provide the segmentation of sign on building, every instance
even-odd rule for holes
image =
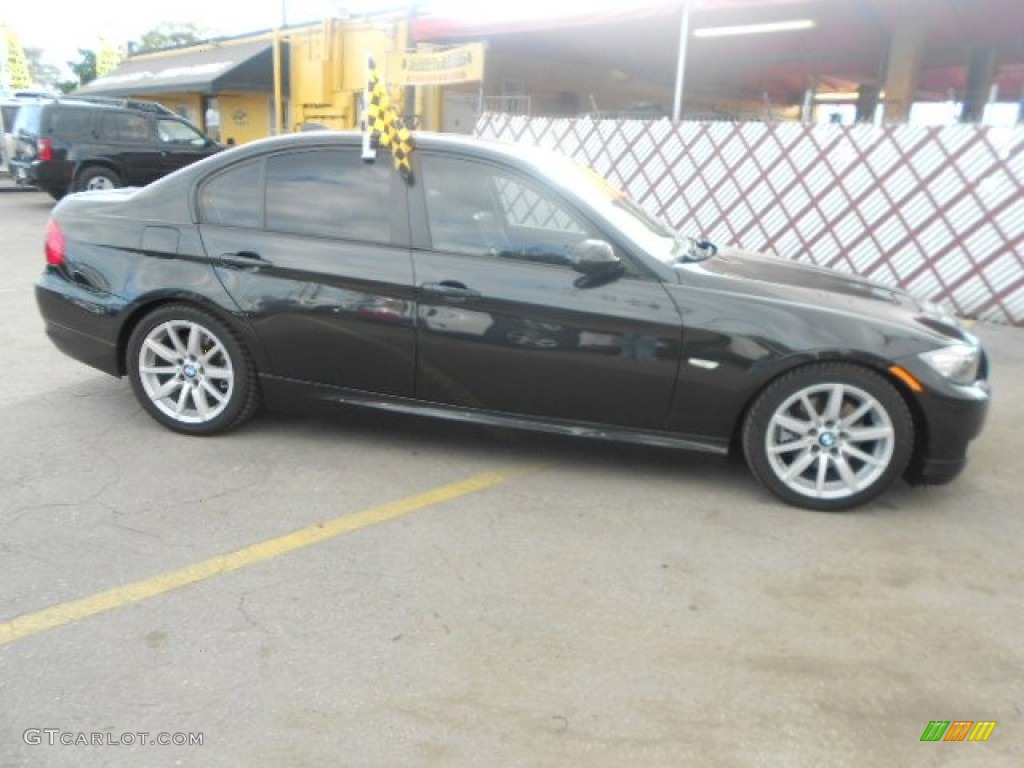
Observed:
[[[419,52],[399,52],[391,55],[388,70],[388,82],[393,85],[409,86],[438,85],[479,81],[483,80],[484,54],[484,47],[482,43],[475,43],[439,51]]]

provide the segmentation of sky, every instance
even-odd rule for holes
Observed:
[[[195,23],[212,37],[269,29],[281,23],[283,7],[289,24],[320,19],[346,11],[357,13],[406,7],[412,0],[219,0],[175,0],[156,2],[152,0],[48,0],[43,13],[35,2],[23,0],[0,0],[0,20],[14,28],[25,47],[44,49],[43,61],[63,67],[67,59],[78,59],[77,48],[97,50],[103,36],[115,46],[134,40],[163,22]],[[497,13],[506,18],[510,12],[527,16],[650,4],[650,0],[518,0],[510,5],[494,0],[415,0],[420,7],[431,6],[448,15],[481,18],[481,14]]]
[[[97,49],[102,36],[117,45],[139,37],[163,22],[194,23],[214,36],[235,34],[271,28],[281,21],[282,0],[242,0],[236,3],[213,0],[173,0],[169,2],[153,2],[149,0],[49,0],[44,14],[36,3],[23,0],[0,0],[0,19],[17,32],[24,47],[45,49],[44,60],[59,66],[67,58],[77,58],[77,48]],[[288,23],[322,18],[345,4],[330,0],[285,0]],[[377,6],[394,5],[390,3],[361,2],[346,5]]]

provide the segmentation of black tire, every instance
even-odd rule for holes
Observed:
[[[75,187],[77,191],[112,189],[124,186],[123,180],[117,172],[102,166],[90,166],[81,171],[77,178]]]
[[[838,511],[854,508],[878,496],[903,474],[914,449],[914,425],[910,411],[897,389],[879,374],[858,365],[842,363],[820,363],[797,369],[772,382],[756,399],[744,422],[742,443],[747,462],[754,475],[769,490],[787,503],[815,510]]]
[[[132,333],[127,346],[127,369],[136,398],[151,416],[169,429],[185,434],[201,436],[221,433],[239,426],[256,412],[260,399],[256,372],[250,356],[230,328],[213,314],[190,305],[172,304],[158,308],[142,319]]]
[[[60,201],[67,193],[67,188],[47,188],[46,191],[55,201]]]

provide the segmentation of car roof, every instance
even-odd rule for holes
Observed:
[[[413,146],[422,150],[454,150],[467,155],[507,159],[533,166],[552,155],[551,151],[527,146],[457,134],[446,134],[430,132],[413,132]],[[362,133],[354,130],[322,130],[281,135],[262,139],[239,146],[218,157],[228,163],[240,161],[249,156],[256,156],[279,150],[337,146],[356,146],[362,143]]]
[[[42,106],[68,106],[78,108],[88,108],[106,110],[124,110],[147,113],[169,117],[182,117],[158,102],[103,97],[83,96],[71,95],[67,96],[30,98],[18,100],[19,104],[38,104]]]

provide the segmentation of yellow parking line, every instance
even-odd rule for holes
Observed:
[[[538,469],[537,465],[525,465],[479,475],[412,496],[304,528],[285,535],[270,539],[169,572],[17,617],[0,625],[0,645],[75,622],[217,576],[235,571],[268,560],[365,528],[395,519],[419,510],[494,487]]]

